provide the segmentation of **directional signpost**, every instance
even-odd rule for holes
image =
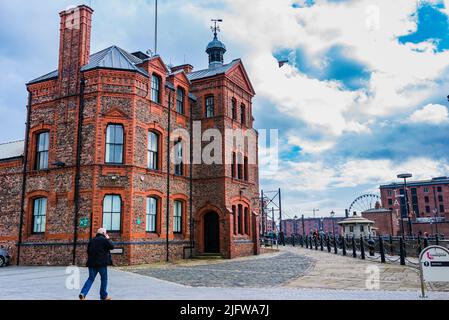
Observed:
[[[449,282],[449,250],[441,246],[434,246],[436,245],[425,248],[420,254],[419,260],[420,270],[421,284],[422,294],[421,298],[426,298],[425,291],[425,287],[424,282]]]

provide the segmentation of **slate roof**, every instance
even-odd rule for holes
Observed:
[[[89,63],[81,68],[81,71],[86,71],[95,69],[100,68],[120,70],[136,71],[146,76],[149,76],[147,72],[141,68],[135,65],[141,64],[144,61],[136,56],[116,46],[112,46],[105,49],[90,56]],[[27,84],[31,84],[49,80],[53,79],[58,77],[58,69],[47,74],[33,80]]]
[[[81,71],[85,71],[94,69],[98,68],[102,68],[122,70],[136,71],[146,76],[149,76],[147,72],[141,68],[137,67],[136,65],[141,63],[144,61],[116,46],[112,46],[90,56],[89,63],[81,68]]]
[[[24,142],[22,139],[21,141],[17,141],[0,144],[0,161],[3,160],[11,159],[16,158],[23,156],[24,148]]]
[[[222,66],[216,68],[212,68],[201,70],[195,71],[188,74],[187,75],[188,79],[191,81],[195,80],[214,76],[225,73],[229,70],[236,64],[239,62],[239,58],[229,63]]]

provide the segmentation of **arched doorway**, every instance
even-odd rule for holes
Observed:
[[[219,215],[215,212],[211,211],[204,215],[204,222],[203,226],[204,230],[204,253],[220,253],[220,247],[219,224]]]

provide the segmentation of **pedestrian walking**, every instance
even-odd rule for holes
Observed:
[[[114,249],[112,242],[104,228],[99,228],[95,237],[89,241],[87,251],[88,255],[87,266],[89,270],[89,276],[84,285],[79,296],[79,300],[85,300],[86,297],[99,272],[101,278],[100,295],[100,300],[111,300],[107,292],[108,279],[107,268],[112,262],[110,250]]]

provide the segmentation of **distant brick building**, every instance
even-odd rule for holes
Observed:
[[[434,234],[437,232],[441,234],[449,235],[449,177],[438,177],[429,180],[415,181],[407,182],[407,193],[409,218],[406,212],[404,183],[394,183],[380,186],[381,199],[383,208],[388,210],[381,210],[384,212],[371,212],[363,213],[363,216],[376,222],[375,226],[379,228],[378,233],[382,234],[391,233],[391,229],[396,234],[400,234],[403,227],[405,235],[409,233],[409,219],[413,234],[417,234],[419,231]]]
[[[13,259],[17,261],[20,252],[20,264],[40,264],[63,265],[71,263],[84,264],[86,259],[86,243],[99,227],[105,227],[122,253],[114,256],[114,263],[123,265],[182,258],[192,245],[194,254],[216,253],[229,258],[259,253],[257,133],[253,128],[252,99],[255,93],[240,59],[224,64],[225,47],[216,36],[208,45],[209,69],[195,71],[189,64],[168,68],[159,55],[149,56],[141,52],[129,53],[115,46],[90,55],[90,41],[92,9],[84,5],[61,13],[58,69],[28,83],[29,101],[27,111],[27,129],[25,141],[0,145],[0,244],[11,247]],[[210,128],[217,128],[224,135],[226,129],[241,129],[249,137],[241,147],[226,143],[219,144],[223,149],[218,161],[206,165],[195,149],[199,142],[192,137],[198,132],[200,148],[208,145],[202,140]],[[248,143],[251,138],[255,145]]]
[[[303,235],[303,230],[306,235],[312,234],[314,231],[323,232],[327,234],[331,233],[339,234],[340,233],[338,222],[342,221],[345,217],[324,217],[320,218],[304,218],[304,221],[300,218],[295,220],[296,219],[290,219],[282,220],[282,229],[287,237],[292,234]],[[303,221],[304,223],[304,229],[303,226]]]

